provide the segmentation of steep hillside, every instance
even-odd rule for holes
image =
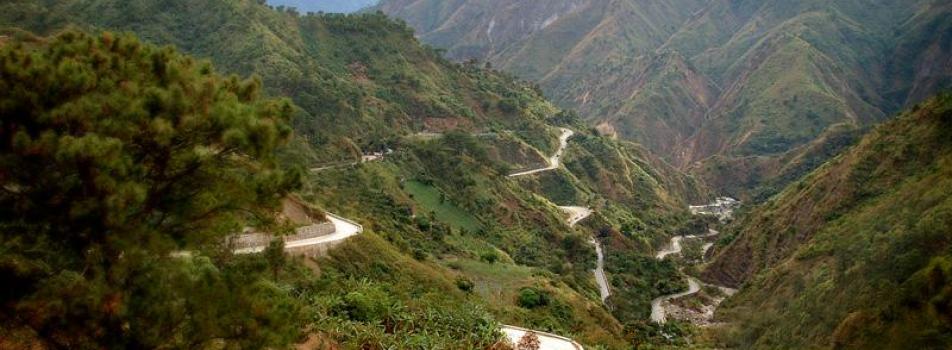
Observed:
[[[786,189],[777,196],[754,210],[735,225],[734,240],[724,247],[704,273],[706,279],[730,285],[744,285],[742,292],[727,301],[719,312],[721,318],[735,325],[726,342],[739,347],[775,348],[779,347],[888,348],[945,348],[952,344],[952,321],[948,317],[952,302],[951,262],[952,197],[952,95],[943,95],[916,106],[893,121],[883,124],[848,151]]]
[[[860,130],[950,85],[951,70],[948,61],[950,8],[947,2],[933,0],[899,1],[765,1],[562,1],[542,7],[529,2],[484,1],[385,0],[375,8],[406,20],[424,41],[448,50],[450,57],[460,60],[475,58],[537,82],[560,106],[576,109],[602,132],[639,142],[682,169],[690,169],[728,193],[754,197],[750,190],[767,182],[771,189],[812,169],[780,166],[791,171],[774,171],[779,160],[809,157],[821,162],[825,153],[837,153],[847,142],[826,143],[831,134],[846,135],[845,129]],[[748,168],[771,170],[747,175]],[[816,148],[834,152],[815,153]]]
[[[51,34],[71,25],[87,31],[126,30],[154,43],[168,44],[208,60],[228,73],[259,76],[266,95],[289,97],[294,103],[296,136],[278,153],[283,164],[311,168],[298,195],[319,208],[356,220],[367,230],[318,260],[297,261],[275,274],[282,287],[294,290],[305,318],[299,319],[311,340],[344,347],[381,346],[399,348],[484,348],[492,345],[500,322],[571,336],[583,344],[625,349],[640,330],[629,325],[646,320],[650,299],[681,286],[673,265],[642,256],[687,222],[686,201],[706,196],[702,186],[639,146],[594,135],[575,115],[552,106],[533,86],[471,64],[453,64],[417,42],[408,28],[379,15],[307,15],[271,9],[257,1],[153,1],[83,0],[44,2],[23,0],[1,5],[0,24]],[[602,232],[610,238],[609,261],[625,262],[608,267],[612,279],[639,286],[618,294],[627,306],[614,309],[601,303],[594,277],[595,253],[590,238]],[[565,167],[527,178],[507,178],[512,171],[537,167],[560,147],[557,126],[576,130],[565,151]],[[590,205],[598,214],[576,228],[568,226],[560,205]],[[266,272],[265,256],[237,260]],[[9,30],[9,37],[29,37],[19,30]]]
[[[132,31],[148,41],[176,46],[187,52],[210,60],[226,72],[245,75],[254,73],[262,77],[266,90],[272,94],[291,97],[301,111],[295,121],[297,129],[315,150],[313,163],[359,158],[360,153],[381,150],[405,133],[455,128],[477,132],[497,128],[516,130],[528,140],[548,142],[555,136],[544,128],[543,117],[555,111],[551,105],[534,98],[536,92],[504,75],[494,74],[447,62],[431,50],[417,44],[408,28],[378,15],[346,16],[342,15],[302,16],[297,13],[273,11],[255,1],[216,1],[196,3],[190,1],[152,2],[123,2],[99,0],[75,1],[65,0],[41,7],[34,1],[15,1],[2,4],[2,22],[44,33],[72,24],[85,27]],[[551,150],[552,145],[534,144],[545,152]]]

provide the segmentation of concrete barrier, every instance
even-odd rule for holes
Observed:
[[[364,232],[363,226],[353,220],[347,219],[332,213],[324,212],[330,221],[298,228],[296,234],[284,237],[286,252],[291,255],[318,256],[326,254],[329,249],[341,243],[351,236]],[[235,254],[257,253],[264,250],[274,237],[260,233],[237,235]],[[340,222],[344,230],[337,226]],[[339,237],[330,237],[335,235],[342,235]],[[321,236],[328,239],[320,240]]]
[[[363,232],[364,229],[362,225],[354,221],[340,216],[329,212],[324,212],[326,216],[330,216],[342,221],[346,222],[358,227],[359,228],[358,232]]]

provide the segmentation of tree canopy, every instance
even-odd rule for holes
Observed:
[[[286,100],[261,99],[259,80],[217,76],[210,64],[177,53],[173,48],[144,45],[132,36],[107,33],[95,36],[69,30],[49,38],[33,38],[21,33],[0,47],[0,280],[8,281],[0,297],[0,338],[44,339],[56,348],[203,347],[214,341],[256,347],[285,342],[296,333],[294,308],[286,293],[264,279],[232,273],[219,261],[204,257],[200,252],[223,259],[227,254],[214,254],[226,237],[251,221],[267,222],[283,197],[300,183],[300,172],[280,169],[273,154],[292,134],[288,123],[294,107]],[[193,256],[173,253],[184,250],[199,252]]]

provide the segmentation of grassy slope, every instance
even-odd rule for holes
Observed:
[[[952,227],[952,146],[948,141],[952,135],[952,96],[944,95],[921,105],[878,128],[850,150],[790,187],[739,222],[736,240],[725,247],[705,273],[706,278],[731,284],[746,283],[741,293],[724,304],[719,314],[737,325],[728,342],[741,347],[755,347],[942,348],[952,344],[952,322],[947,317],[952,289],[948,276],[952,245],[948,233]]]
[[[480,223],[471,215],[462,209],[452,204],[445,201],[445,194],[441,200],[441,192],[432,186],[426,184],[412,179],[404,184],[404,188],[408,192],[424,211],[421,215],[427,215],[426,211],[431,212],[434,217],[439,221],[446,223],[455,229],[473,232],[479,231],[482,228]]]

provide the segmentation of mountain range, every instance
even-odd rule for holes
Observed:
[[[27,0],[0,5],[4,37],[16,42],[56,42],[64,30],[129,32],[150,45],[166,45],[214,66],[221,74],[258,77],[263,95],[290,101],[294,136],[275,154],[282,166],[305,173],[295,195],[307,204],[354,220],[367,230],[317,260],[295,260],[281,272],[264,274],[250,266],[269,266],[262,256],[238,257],[244,278],[266,278],[282,298],[309,317],[290,317],[274,326],[319,330],[310,335],[345,347],[378,344],[401,348],[417,344],[426,348],[463,348],[461,341],[490,346],[501,322],[572,336],[582,343],[625,349],[636,321],[648,317],[651,299],[685,285],[673,262],[645,257],[669,232],[692,227],[686,203],[707,198],[707,189],[639,145],[595,135],[573,112],[560,109],[542,97],[536,86],[479,66],[451,62],[415,40],[411,29],[380,14],[308,14],[266,6],[257,1],[164,1],[69,0],[51,4]],[[50,324],[48,331],[62,340],[50,340],[32,330],[34,326],[17,319],[14,332],[27,341],[108,343],[120,347],[128,340],[110,332],[92,340],[78,336],[89,332]],[[603,305],[592,272],[597,258],[590,239],[597,234],[604,245],[605,260],[619,262],[608,267],[615,291]],[[565,151],[559,167],[537,175],[509,179],[506,174],[544,166],[549,155]],[[596,213],[573,229],[558,206],[591,207]],[[212,259],[210,265],[223,269],[233,261],[201,246],[178,247]],[[135,328],[166,327],[150,316],[140,315]],[[559,127],[577,130],[562,151]],[[90,313],[76,312],[66,324],[83,324]],[[210,334],[178,334],[168,339],[218,337]],[[384,335],[369,331],[387,323],[396,328]],[[56,267],[70,272],[83,267],[64,263]],[[376,153],[379,160],[361,163],[362,157]],[[7,255],[5,261],[28,259],[18,255]],[[161,257],[161,250],[143,253]],[[319,265],[319,275],[307,272]],[[12,321],[15,311],[4,309]]]
[[[538,83],[559,106],[575,109],[603,134],[637,141],[676,166],[699,175],[716,188],[743,197],[775,192],[782,184],[801,175],[855,139],[858,130],[862,130],[952,84],[949,59],[949,3],[944,1],[724,1],[605,1],[561,0],[542,3],[519,1],[490,1],[384,0],[375,8],[408,21],[423,41],[447,50],[448,57],[462,61],[474,58]]]
[[[524,349],[541,340],[598,349],[804,348],[861,349],[949,348],[952,340],[952,99],[952,6],[942,0],[657,0],[388,0],[349,15],[361,2],[337,2],[350,8],[307,7],[304,1],[222,0],[11,0],[0,5],[0,283],[10,286],[0,293],[0,349],[92,348]],[[252,249],[235,249],[250,237],[261,242]]]

